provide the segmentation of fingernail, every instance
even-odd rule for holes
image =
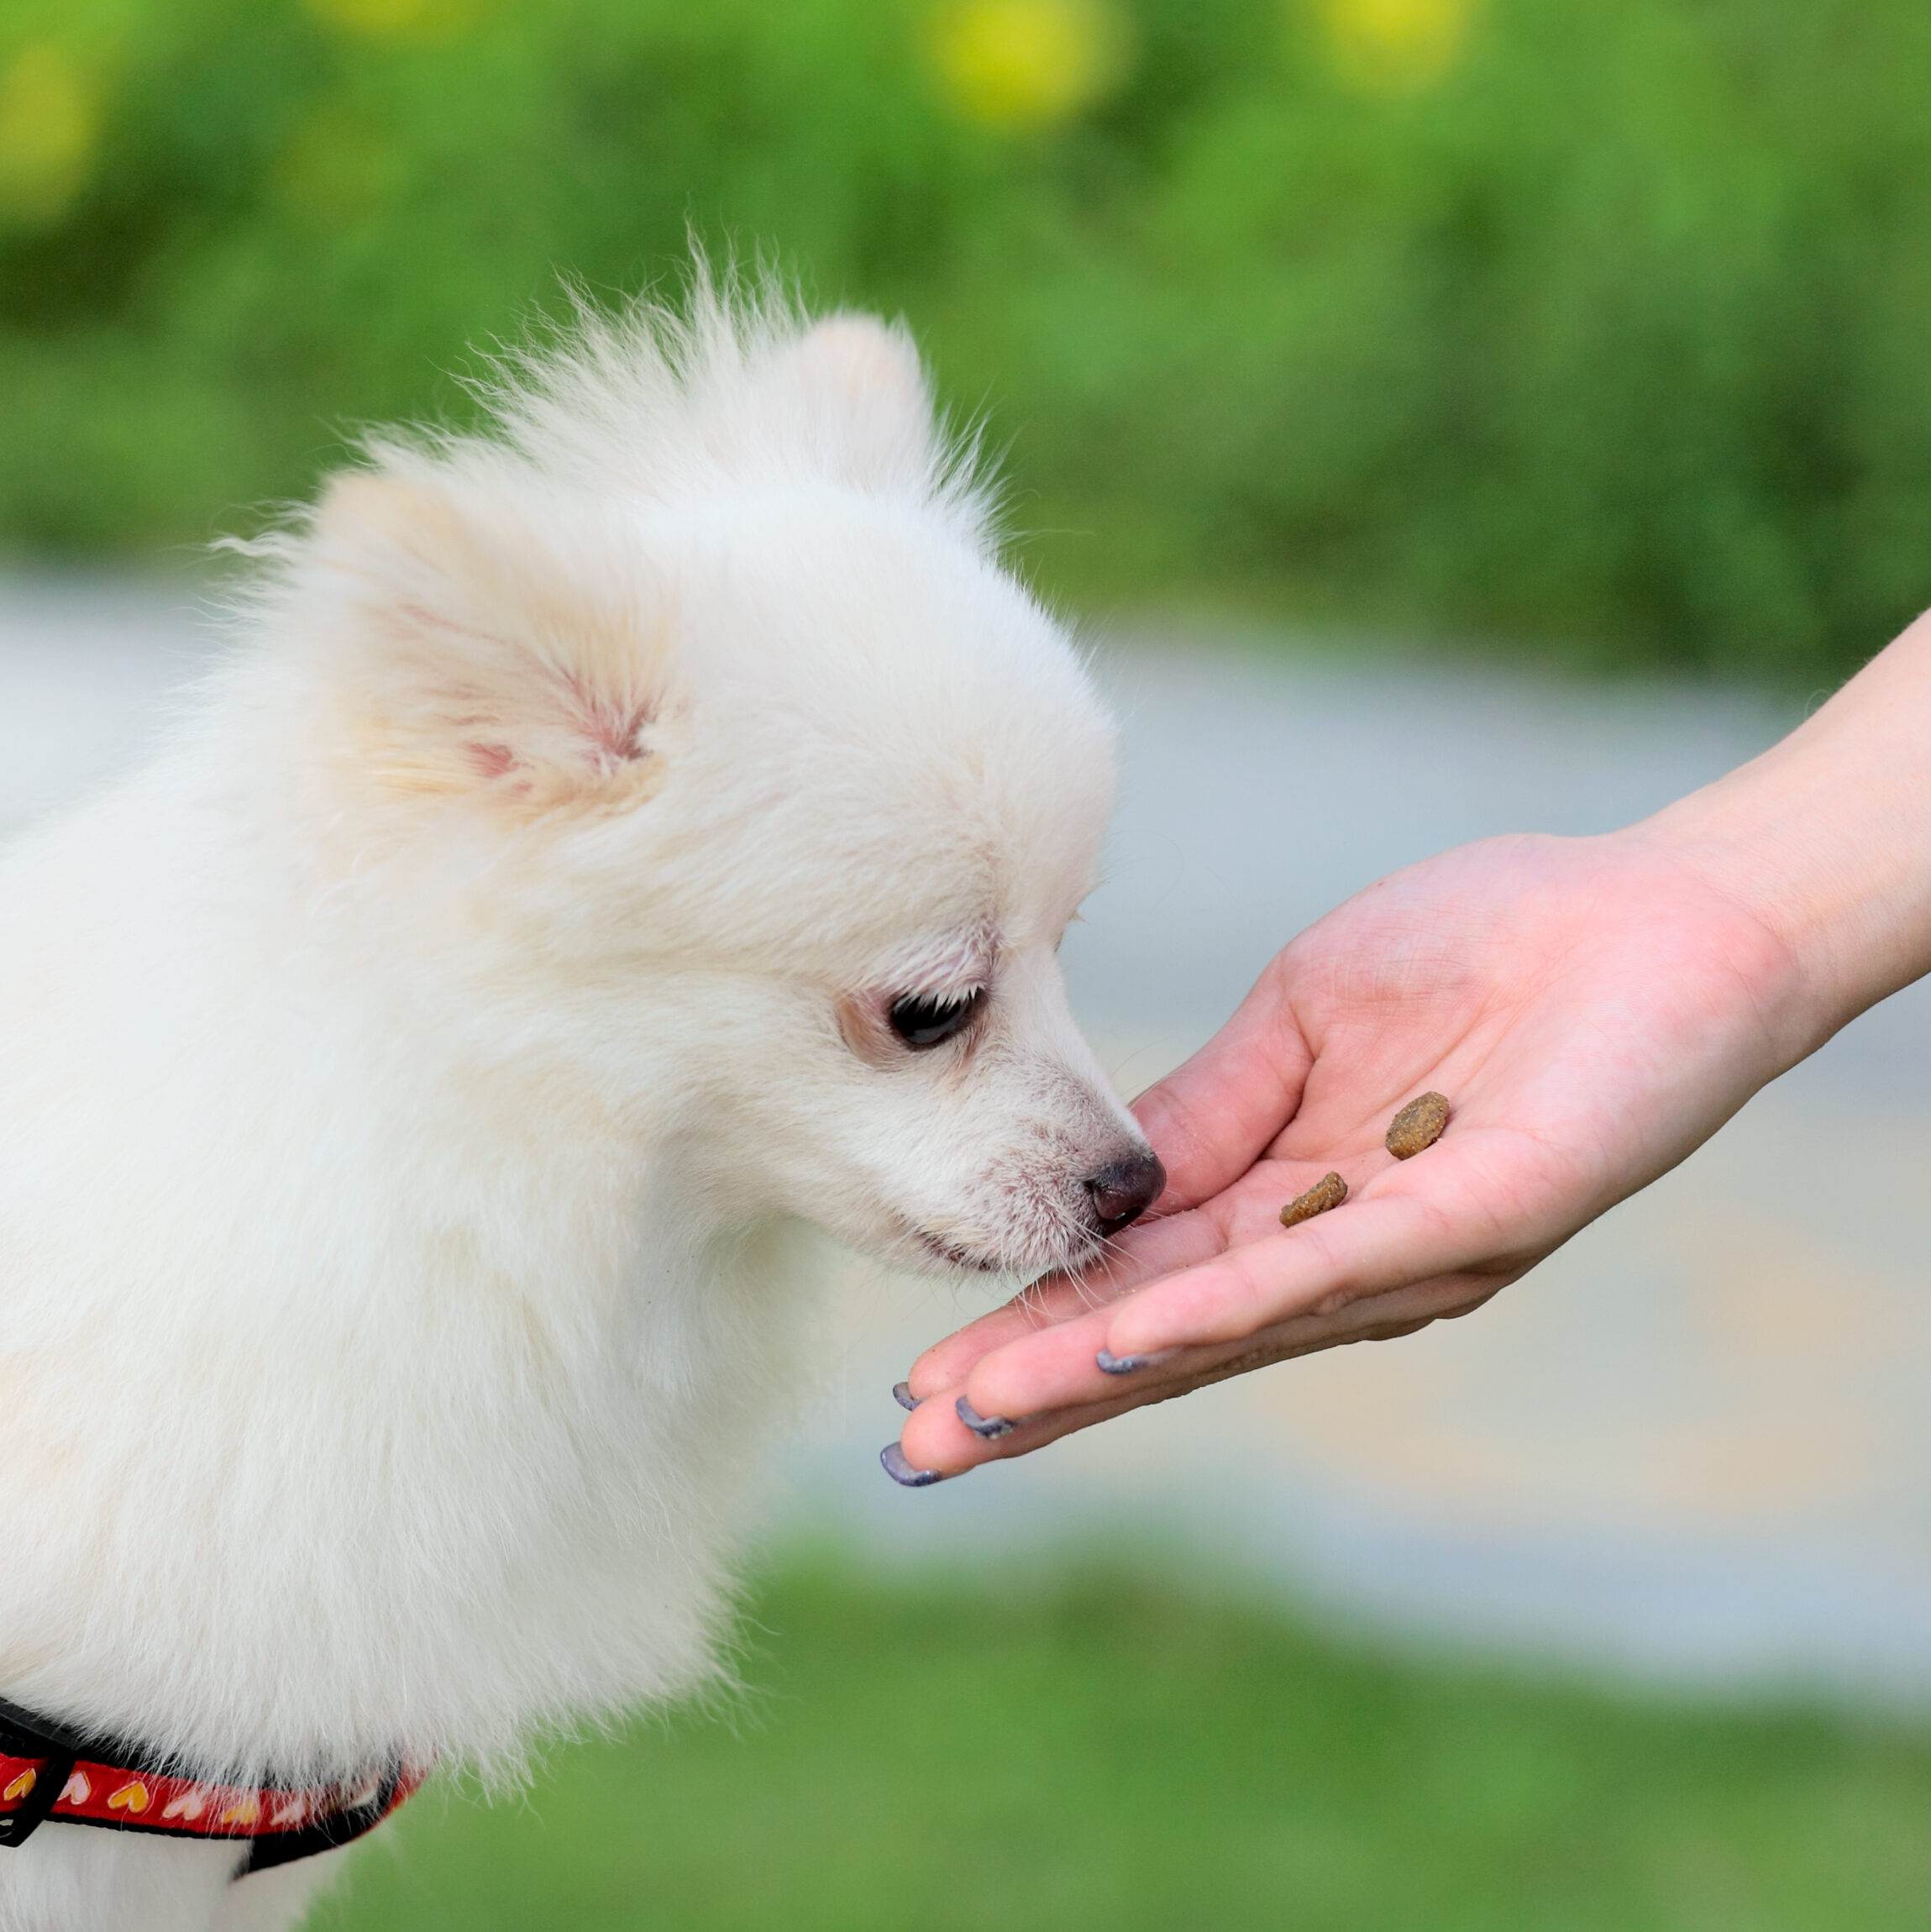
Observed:
[[[1126,1375],[1164,1362],[1179,1352],[1176,1347],[1138,1355],[1116,1356],[1103,1347],[1095,1357],[1096,1364],[1101,1371],[1110,1375]]]
[[[902,1381],[895,1384],[892,1392],[894,1398],[901,1408],[908,1411],[916,1410],[919,1405],[918,1399],[913,1396],[908,1382]]]
[[[973,1432],[986,1440],[997,1440],[1010,1433],[1015,1425],[1012,1420],[1000,1417],[985,1417],[981,1415],[962,1396],[956,1400],[955,1408],[960,1420]]]
[[[945,1479],[942,1473],[917,1469],[910,1463],[899,1443],[894,1441],[880,1452],[879,1461],[886,1473],[896,1483],[902,1486],[916,1488],[929,1486]]]

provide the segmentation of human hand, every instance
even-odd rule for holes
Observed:
[[[1607,1209],[1677,1163],[1818,1038],[1788,943],[1685,849],[1645,827],[1600,839],[1502,838],[1450,852],[1373,885],[1310,928],[1278,955],[1221,1034],[1134,1109],[1170,1174],[1167,1193],[1101,1263],[1075,1278],[1050,1278],[938,1344],[915,1364],[896,1477],[913,1483],[1036,1449],[1073,1431],[1269,1362],[1350,1341],[1386,1338],[1475,1308]],[[1448,1096],[1454,1113],[1443,1138],[1405,1163],[1382,1145],[1394,1111],[1430,1089]],[[1281,1206],[1333,1169],[1349,1184],[1345,1205],[1291,1230],[1278,1224]],[[1101,1353],[1144,1366],[1111,1374],[1097,1366]],[[988,1433],[970,1430],[957,1411],[962,1398]]]

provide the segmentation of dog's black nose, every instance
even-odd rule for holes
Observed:
[[[1089,1178],[1086,1183],[1101,1234],[1110,1236],[1128,1226],[1157,1200],[1166,1184],[1166,1173],[1161,1161],[1149,1151],[1115,1162]]]

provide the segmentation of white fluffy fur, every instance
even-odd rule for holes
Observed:
[[[0,861],[0,1695],[54,1717],[146,1740],[199,1769],[309,1780],[393,1754],[502,1772],[543,1730],[678,1693],[708,1667],[759,1428],[782,1396],[801,1314],[799,1223],[921,1266],[1036,1271],[1092,1249],[1085,1177],[1141,1146],[1067,1015],[1053,948],[1092,878],[1110,784],[1110,729],[1064,636],[997,564],[981,498],[937,433],[917,356],[902,333],[849,314],[807,327],[773,300],[727,301],[701,288],[684,318],[641,310],[520,370],[486,438],[380,444],[267,558],[239,648],[157,761]],[[0,1929],[258,1928],[287,1924],[335,1857],[229,1886],[229,1851],[53,1824],[0,1860]],[[895,996],[983,987],[987,1009],[967,1039],[913,1054],[885,1021]]]

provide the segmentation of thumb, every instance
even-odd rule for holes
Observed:
[[[1271,963],[1230,1019],[1204,1048],[1135,1101],[1132,1110],[1168,1171],[1168,1187],[1152,1210],[1155,1215],[1182,1211],[1222,1191],[1249,1169],[1298,1110],[1313,1055],[1286,997],[1280,959]]]

